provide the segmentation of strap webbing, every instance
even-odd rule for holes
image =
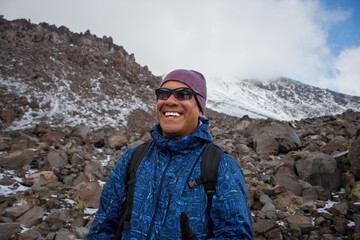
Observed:
[[[208,197],[209,207],[211,208],[212,199],[214,195],[216,190],[215,189],[217,182],[218,168],[221,156],[224,152],[224,150],[219,146],[214,143],[209,143],[206,147],[203,154],[201,165],[201,181],[204,186],[206,193]]]
[[[123,229],[130,229],[130,224],[131,216],[133,205],[135,185],[136,172],[143,158],[144,158],[148,151],[152,143],[152,141],[148,141],[140,145],[135,149],[131,159],[127,173],[127,182],[126,186],[127,190],[127,196],[125,202],[124,209],[124,213],[121,218],[116,233],[115,239],[121,239],[121,234]]]

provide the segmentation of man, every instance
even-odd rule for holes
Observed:
[[[206,81],[202,74],[196,71],[179,69],[168,74],[160,84],[160,88],[156,90],[158,123],[151,131],[153,141],[146,155],[137,169],[130,229],[122,229],[122,239],[180,239],[185,235],[193,235],[193,239],[206,239],[212,231],[216,239],[253,239],[250,211],[247,198],[243,173],[241,168],[229,154],[222,154],[219,164],[216,191],[209,209],[207,196],[202,185],[190,188],[187,182],[199,177],[201,172],[201,164],[202,154],[206,145],[213,141],[208,129],[209,121],[203,117],[206,103]],[[89,233],[88,239],[113,239],[121,217],[124,211],[124,202],[126,198],[126,175],[130,160],[135,148],[128,149],[114,167],[101,195],[100,206]],[[183,216],[180,222],[181,212]]]

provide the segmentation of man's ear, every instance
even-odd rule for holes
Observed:
[[[200,109],[199,115],[199,119],[202,118],[203,114],[203,113]]]

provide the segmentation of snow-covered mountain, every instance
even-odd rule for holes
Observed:
[[[55,27],[45,23],[33,24],[24,19],[11,21],[0,19],[0,130],[15,130],[35,127],[38,123],[45,123],[53,127],[75,126],[83,123],[92,129],[109,128],[140,128],[148,129],[156,120],[155,113],[156,105],[154,91],[162,79],[153,75],[146,66],[143,67],[136,63],[134,56],[126,52],[124,48],[113,43],[111,37],[99,38],[89,32],[81,33],[73,33],[65,27]],[[360,112],[360,98],[345,95],[314,87],[286,78],[282,78],[268,83],[252,80],[238,80],[230,82],[219,79],[208,79],[208,103],[207,107],[218,112],[240,117],[247,115],[253,118],[269,118],[285,120],[299,119],[324,115],[331,115],[341,113],[349,109]]]
[[[225,82],[220,79],[211,79],[208,90],[209,94],[208,107],[214,110],[228,114],[241,117],[246,114],[254,118],[270,118],[282,120],[297,120],[305,118],[327,115],[339,114],[349,109],[356,111],[360,111],[360,97],[351,96],[312,86],[287,78],[280,78],[272,81],[263,82],[256,80],[236,80],[232,82]]]

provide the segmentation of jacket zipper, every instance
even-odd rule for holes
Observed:
[[[146,239],[149,240],[151,235],[150,235],[152,230],[154,226],[156,215],[157,215],[160,198],[160,195],[162,190],[164,178],[168,168],[169,167],[172,160],[172,154],[170,150],[170,160],[166,166],[164,170],[164,172],[162,176],[161,177],[159,187],[156,198],[155,211],[153,215],[153,217],[151,221],[150,226],[148,230],[147,237]]]
[[[172,188],[169,198],[168,203],[165,214],[164,218],[161,224],[162,225],[164,225],[166,221],[169,211],[172,198],[172,197],[174,193],[178,178],[177,180],[177,178],[176,176],[173,182],[174,186]]]

